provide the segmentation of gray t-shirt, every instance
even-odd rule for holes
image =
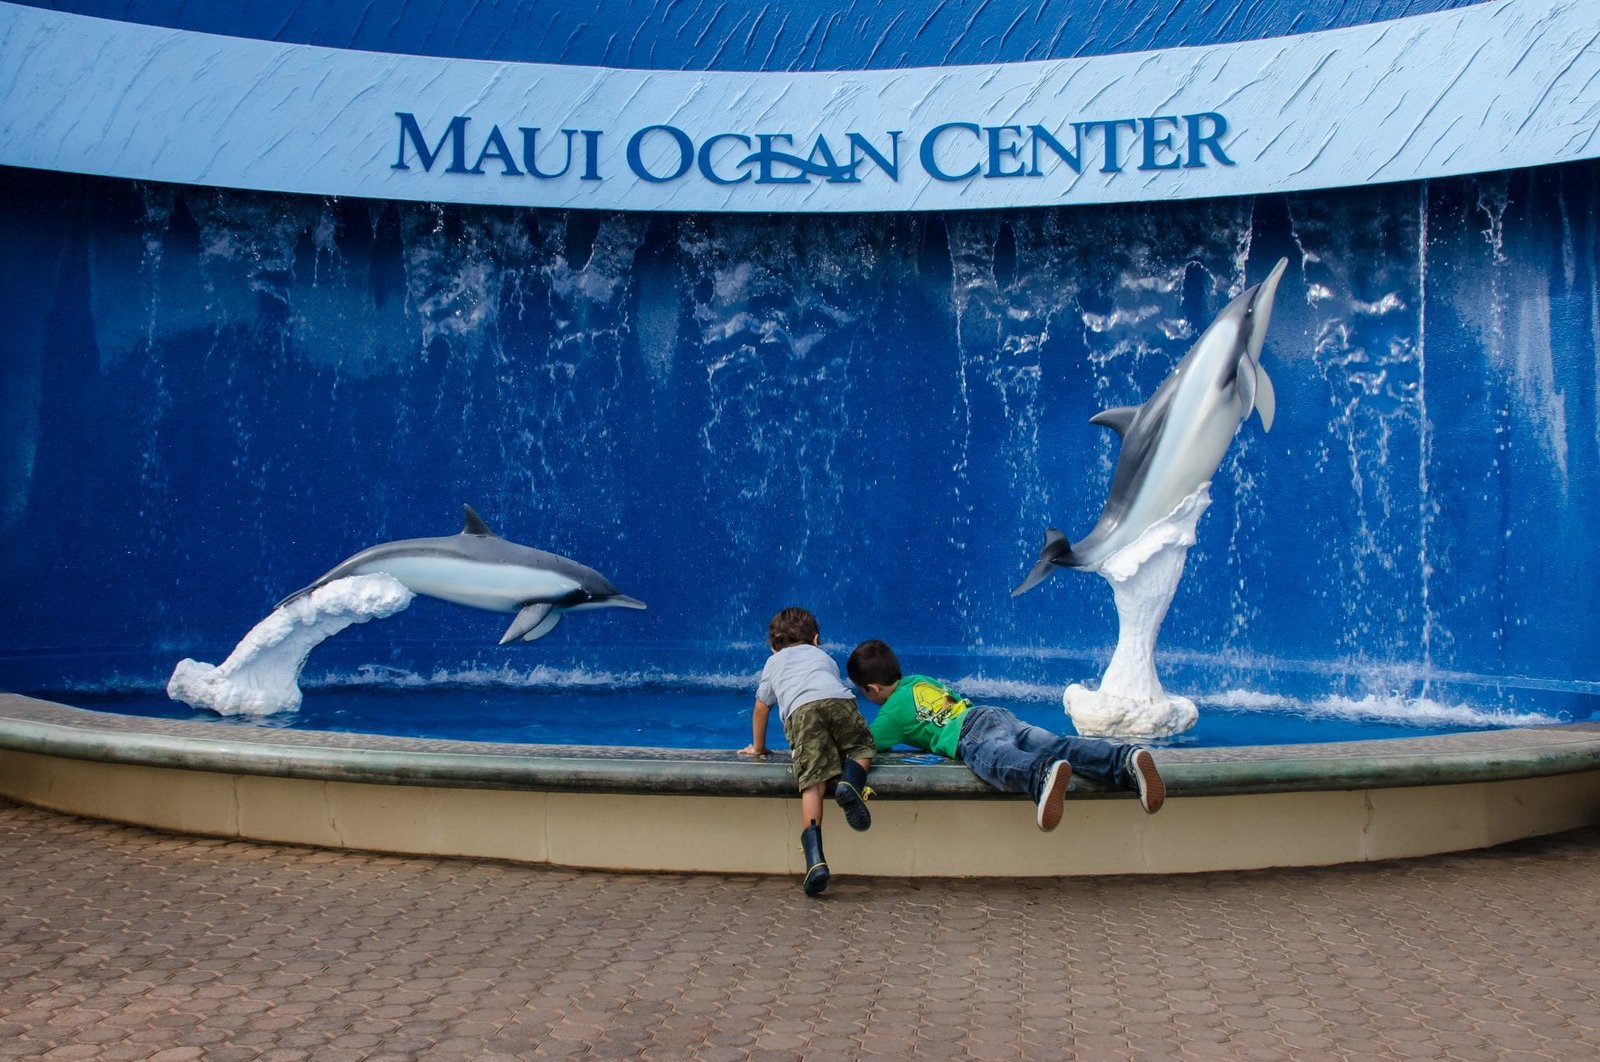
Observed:
[[[770,656],[760,675],[756,697],[764,704],[777,704],[781,720],[786,720],[796,708],[813,701],[835,698],[854,699],[841,680],[838,666],[830,656],[815,645],[803,644],[786,647]]]

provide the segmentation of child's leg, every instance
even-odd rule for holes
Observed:
[[[1023,793],[1037,799],[1049,764],[1062,757],[1050,753],[1024,750],[1018,743],[1017,732],[1021,725],[1012,714],[1001,709],[978,707],[969,710],[958,748],[960,757],[975,774],[995,788],[1004,792]]]
[[[806,865],[802,880],[803,891],[809,896],[818,895],[826,889],[830,879],[830,871],[822,848],[821,823],[825,783],[816,783],[801,790],[802,816],[806,825],[801,834],[801,845]]]
[[[1138,791],[1142,805],[1147,813],[1159,811],[1165,801],[1165,783],[1150,751],[1136,745],[1110,742],[1092,738],[1064,737],[1057,743],[1057,755],[1071,763],[1075,771],[1093,780],[1111,787]]]
[[[1069,760],[1076,774],[1111,787],[1124,789],[1135,788],[1135,779],[1129,769],[1128,759],[1135,747],[1129,744],[1117,743],[1095,738],[1065,736],[1058,738],[1048,750],[1052,755]]]
[[[846,757],[841,760],[841,775],[836,785],[835,798],[842,810],[847,824],[854,830],[861,831],[869,829],[871,825],[871,815],[865,801],[875,793],[866,783],[870,757]]]
[[[801,847],[804,854],[806,868],[802,883],[803,890],[807,896],[816,896],[823,892],[829,883],[830,873],[822,846],[820,825],[814,822],[801,832]]]
[[[1036,803],[1036,825],[1045,832],[1054,830],[1062,819],[1066,794],[1073,766],[1065,760],[1047,752],[1031,751],[1024,747],[1023,724],[1007,711],[981,707],[969,710],[958,749],[961,758],[977,776],[1001,791],[1028,794]]]
[[[822,819],[822,802],[826,785],[838,772],[839,752],[831,743],[819,711],[819,701],[801,707],[783,721],[785,735],[791,747],[791,756],[795,778],[802,802],[802,823],[807,826],[814,822],[820,826]]]
[[[820,826],[823,816],[823,812],[825,783],[817,783],[802,790],[800,795],[802,806],[802,821],[808,826],[814,823]]]
[[[870,828],[872,819],[866,801],[874,792],[865,782],[875,748],[871,731],[853,701],[830,702],[830,738],[840,753],[840,777],[835,790],[835,798],[842,810],[847,824],[854,830],[863,831]]]

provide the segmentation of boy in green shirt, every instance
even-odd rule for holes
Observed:
[[[1003,792],[1028,793],[1036,803],[1036,823],[1042,831],[1053,831],[1061,821],[1067,787],[1073,770],[1103,784],[1137,791],[1145,812],[1156,813],[1165,800],[1165,785],[1149,749],[1092,738],[1064,737],[1025,723],[1003,707],[972,706],[941,682],[921,675],[903,676],[897,656],[885,642],[873,639],[858,644],[847,662],[847,674],[866,699],[881,707],[870,727],[878,751],[902,744],[964,762],[977,776]]]

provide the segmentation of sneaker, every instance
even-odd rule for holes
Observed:
[[[1045,776],[1037,804],[1036,821],[1040,830],[1050,832],[1058,827],[1063,817],[1065,798],[1072,771],[1071,765],[1065,760],[1057,760],[1051,764]]]
[[[1141,805],[1146,813],[1153,814],[1160,810],[1164,803],[1166,792],[1165,783],[1157,768],[1153,755],[1148,749],[1138,748],[1129,755],[1127,766],[1137,788]]]

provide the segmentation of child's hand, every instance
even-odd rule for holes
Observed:
[[[770,750],[766,749],[757,749],[753,743],[737,751],[739,755],[755,757],[763,757],[770,754]]]

